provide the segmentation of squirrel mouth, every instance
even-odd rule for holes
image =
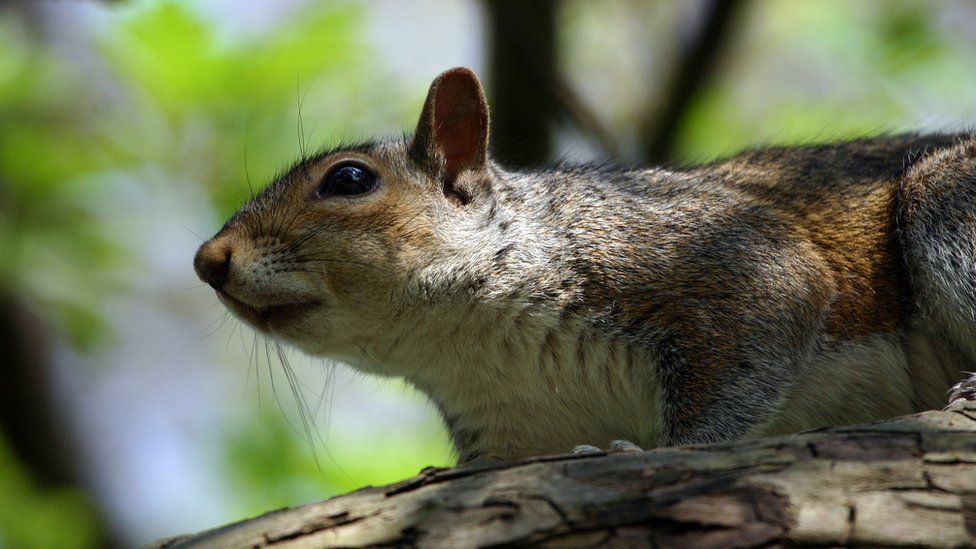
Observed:
[[[278,322],[282,319],[291,319],[315,307],[320,303],[312,300],[301,302],[284,303],[265,306],[254,306],[241,301],[223,290],[216,290],[218,297],[223,304],[240,318],[262,331],[269,331],[272,322]]]

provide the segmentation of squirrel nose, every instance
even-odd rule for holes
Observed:
[[[194,258],[194,268],[199,278],[215,289],[220,289],[226,281],[229,271],[232,255],[232,248],[226,240],[211,239],[200,247]]]

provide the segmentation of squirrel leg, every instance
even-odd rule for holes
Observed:
[[[960,409],[973,408],[976,403],[976,372],[972,372],[966,379],[957,383],[950,388],[947,409]]]
[[[640,447],[627,440],[613,440],[610,444],[610,453],[626,453],[643,452],[644,450]]]
[[[972,369],[976,361],[976,286],[973,282],[976,277],[976,223],[973,216],[976,211],[976,139],[971,137],[952,147],[930,153],[917,162],[903,177],[899,224],[905,257],[922,324],[934,341],[947,341],[957,361],[947,364],[944,373],[951,379],[963,368]],[[949,392],[950,407],[972,407],[976,397],[976,374],[970,373],[968,379],[954,385]],[[921,400],[925,408],[937,407],[944,396],[939,386],[934,386],[927,399]]]

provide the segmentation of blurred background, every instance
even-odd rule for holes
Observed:
[[[246,327],[229,317],[191,271],[192,253],[248,196],[304,151],[339,141],[411,131],[431,78],[446,68],[466,64],[482,75],[493,111],[493,147],[497,160],[512,167],[537,166],[557,159],[663,163],[707,160],[753,145],[827,140],[888,131],[965,129],[976,113],[976,5],[968,1],[638,0],[491,1],[440,0],[352,2],[210,0],[25,1],[0,3],[0,547],[130,546],[413,475],[427,465],[449,465],[453,460],[446,436],[430,404],[399,382],[358,376],[342,365],[290,355],[284,363]]]

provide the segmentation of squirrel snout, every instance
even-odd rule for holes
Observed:
[[[232,248],[226,240],[214,238],[201,245],[194,258],[194,267],[197,274],[200,279],[215,289],[220,289],[226,281],[230,267],[232,255]]]

